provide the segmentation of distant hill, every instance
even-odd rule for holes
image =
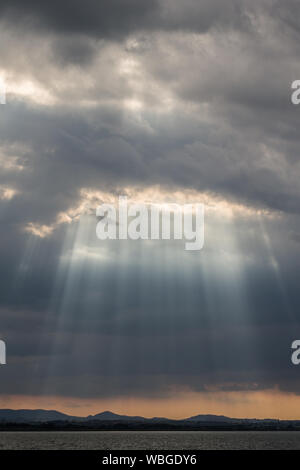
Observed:
[[[120,415],[107,411],[85,417],[80,417],[72,416],[53,410],[44,410],[40,409],[32,410],[20,409],[22,410],[0,409],[0,425],[5,426],[10,424],[39,425],[56,425],[60,427],[67,426],[79,426],[97,428],[97,426],[111,427],[114,428],[118,425],[122,427],[126,426],[138,428],[156,428],[163,427],[191,429],[205,427],[221,427],[228,428],[261,426],[274,428],[278,426],[282,427],[295,426],[300,429],[300,421],[284,421],[265,419],[240,419],[223,416],[213,415],[197,415],[181,420],[175,420],[164,418],[146,418],[139,416],[132,416]]]
[[[66,414],[53,410],[41,410],[43,409],[32,410],[22,409],[18,410],[4,409],[0,409],[0,421],[3,422],[23,423],[30,422],[40,422],[63,421],[72,421],[78,419],[75,417],[66,415]]]
[[[120,415],[107,411],[94,415],[90,415],[86,417],[80,417],[72,416],[53,410],[44,410],[40,409],[34,410],[27,410],[23,409],[19,410],[5,409],[0,409],[0,422],[19,423],[26,423],[62,421],[74,422],[91,421],[146,421],[146,418]]]
[[[201,423],[199,422],[212,423],[216,423],[239,424],[251,423],[253,424],[258,423],[263,423],[267,424],[278,423],[280,422],[280,420],[274,419],[258,419],[252,418],[254,419],[248,418],[232,418],[221,415],[212,415],[208,414],[210,415],[198,415],[188,418],[182,421],[190,422],[194,422]]]
[[[111,421],[144,421],[147,419],[142,417],[136,416],[132,416],[120,415],[113,413],[109,411],[107,411],[94,415],[90,415],[85,419],[90,420]]]
[[[224,416],[212,415],[208,414],[210,415],[197,415],[186,419],[185,421],[204,422],[212,422],[217,423],[215,422],[222,423],[228,423],[237,422],[241,421],[239,419],[231,418]]]

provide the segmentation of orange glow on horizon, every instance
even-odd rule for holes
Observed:
[[[192,392],[178,394],[167,398],[143,398],[137,397],[125,398],[99,399],[47,396],[25,396],[17,395],[0,397],[0,408],[23,409],[54,409],[70,415],[81,416],[86,416],[108,410],[115,413],[133,416],[137,415],[147,417],[163,417],[175,419],[180,419],[199,414],[207,414],[224,415],[235,418],[251,418],[300,419],[300,396],[290,393],[285,393],[273,390],[264,391],[192,393]]]

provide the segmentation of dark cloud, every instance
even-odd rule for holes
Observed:
[[[0,334],[8,343],[9,366],[1,369],[1,393],[56,394],[95,397],[126,395],[163,396],[174,386],[203,391],[210,386],[225,390],[278,389],[299,393],[297,370],[290,365],[290,346],[299,326],[299,204],[299,109],[290,103],[291,81],[300,78],[296,1],[153,1],[19,2],[0,2],[3,28],[0,33],[3,46],[2,61],[9,85],[7,106],[0,108],[0,204],[1,226],[0,263]],[[85,202],[82,189],[118,194],[130,186],[145,190],[157,185],[167,191],[195,191],[221,203],[217,215],[207,214],[207,238],[204,251],[192,257],[175,243],[153,245],[100,243],[95,236],[96,220],[77,207]],[[61,212],[75,218],[71,224],[57,222]],[[225,210],[239,204],[238,216],[227,216]]]
[[[94,59],[96,52],[97,45],[85,37],[79,37],[75,35],[74,37],[68,37],[58,38],[53,42],[52,46],[55,58],[60,60],[62,65],[66,65],[70,63],[76,65],[85,66],[89,64]]]
[[[95,35],[99,37],[107,37],[122,36],[132,29],[135,29],[148,24],[150,16],[157,11],[158,3],[156,0],[151,0],[147,2],[141,2],[137,0],[114,0],[112,1],[106,0],[99,2],[96,0],[90,0],[83,2],[80,0],[60,2],[42,2],[34,0],[25,3],[17,0],[12,2],[1,1],[0,8],[7,17],[13,21],[17,19],[27,22],[31,20],[33,25],[44,26],[62,33],[70,32],[73,33],[86,33]]]
[[[296,0],[288,0],[283,3],[278,0],[273,2],[272,7],[276,17],[280,19],[284,23],[294,32],[298,35],[300,31],[300,18],[299,5]]]
[[[59,212],[75,206],[79,199],[81,189],[89,187],[96,190],[115,189],[131,185],[149,185],[158,184],[202,191],[209,191],[252,206],[298,214],[300,195],[298,181],[293,170],[294,161],[289,162],[283,154],[280,161],[276,158],[268,160],[264,146],[269,145],[269,137],[262,136],[255,132],[256,139],[253,143],[253,133],[235,129],[229,130],[218,127],[218,121],[212,124],[198,121],[198,126],[189,130],[190,135],[188,139],[179,129],[188,118],[192,124],[193,114],[175,120],[155,123],[149,116],[149,125],[153,127],[151,135],[143,128],[135,129],[135,136],[131,136],[119,108],[74,111],[66,112],[63,108],[50,111],[40,108],[30,109],[12,104],[0,117],[2,142],[8,146],[17,142],[25,151],[19,155],[19,161],[24,163],[24,171],[16,173],[9,170],[0,175],[0,183],[10,184],[21,193],[10,202],[10,218],[15,214],[25,222],[51,223]],[[286,137],[274,148],[273,142],[269,151],[281,153]],[[291,144],[287,143],[286,152]]]
[[[38,27],[44,27],[64,34],[69,33],[82,33],[101,38],[119,38],[138,31],[146,30],[187,30],[204,32],[215,26],[232,26],[239,27],[247,25],[247,15],[238,1],[231,0],[225,4],[220,0],[207,0],[199,2],[188,0],[183,5],[181,1],[159,0],[151,0],[144,2],[137,0],[103,0],[99,2],[95,0],[73,0],[61,2],[42,2],[35,0],[24,2],[17,0],[9,1],[1,0],[0,9],[6,17],[12,21],[20,20]]]
[[[143,31],[147,32],[158,31],[188,31],[200,33],[204,33],[213,28],[220,30],[225,29],[249,33],[257,32],[256,26],[260,26],[260,31],[273,20],[284,29],[279,32],[288,34],[289,30],[298,33],[298,23],[299,11],[296,0],[288,0],[284,3],[277,0],[252,1],[248,0],[229,0],[225,2],[221,0],[187,0],[183,3],[179,0],[151,0],[144,2],[137,0],[88,0],[84,2],[80,0],[67,0],[62,3],[55,1],[50,2],[34,0],[23,2],[19,0],[0,0],[0,10],[3,19],[20,28],[30,29],[34,28],[41,31],[51,31],[64,35],[75,34],[92,36],[98,38],[121,39],[129,35]],[[268,18],[264,25],[260,20],[263,18]]]

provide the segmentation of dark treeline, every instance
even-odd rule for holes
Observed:
[[[76,431],[154,431],[279,431],[300,431],[300,421],[290,421],[251,423],[227,424],[229,423],[195,423],[187,424],[186,422],[166,423],[125,422],[112,421],[102,422],[104,421],[85,422],[75,423],[77,422],[57,421],[59,422],[39,423],[0,423],[0,431]]]

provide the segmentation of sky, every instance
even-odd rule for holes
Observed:
[[[0,337],[7,345],[7,364],[0,367],[0,407],[5,408],[52,408],[82,416],[107,410],[126,414],[180,418],[201,413],[226,414],[233,417],[300,418],[300,368],[291,363],[291,343],[300,337],[299,290],[300,259],[299,108],[291,103],[291,83],[300,78],[300,10],[297,0],[102,0],[42,1],[0,0],[0,82],[6,86],[6,105],[0,105]],[[96,206],[106,202],[116,202],[120,194],[132,201],[155,203],[200,203],[205,205],[205,242],[202,251],[188,252],[180,241],[100,241],[96,235]]]

